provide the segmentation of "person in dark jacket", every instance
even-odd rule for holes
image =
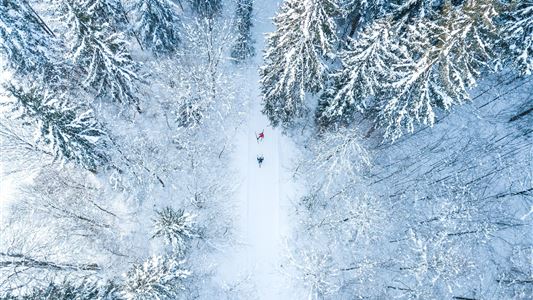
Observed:
[[[264,160],[264,156],[262,155],[258,155],[257,157],[257,161],[260,168],[261,168],[261,166]]]

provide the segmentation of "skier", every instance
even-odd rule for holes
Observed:
[[[258,141],[263,141],[264,137],[264,128],[263,131],[258,134],[256,132],[256,138],[258,143],[260,142]]]
[[[263,155],[259,155],[257,156],[257,160],[259,167],[260,169],[261,167],[261,166],[264,160],[264,156]]]

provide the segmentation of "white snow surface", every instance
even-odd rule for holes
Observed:
[[[289,230],[288,213],[291,200],[296,190],[290,177],[289,166],[296,148],[291,140],[281,134],[280,130],[271,127],[267,118],[261,112],[261,101],[258,69],[261,64],[261,58],[264,45],[264,34],[274,30],[271,19],[276,13],[278,1],[255,1],[254,6],[255,21],[253,30],[255,34],[257,56],[253,63],[243,71],[247,86],[243,88],[242,94],[248,101],[248,111],[246,120],[237,133],[233,163],[239,177],[240,186],[237,195],[238,219],[235,223],[238,243],[235,249],[229,249],[219,266],[219,277],[234,300],[236,296],[243,299],[292,299],[289,284],[283,270],[284,256],[284,242]],[[264,155],[264,162],[261,168],[257,165],[257,155]],[[257,141],[256,134],[264,130],[264,141]]]

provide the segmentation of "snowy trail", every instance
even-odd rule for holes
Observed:
[[[248,291],[241,295],[246,299],[291,299],[287,287],[286,279],[283,274],[283,240],[288,230],[288,219],[286,215],[292,186],[284,168],[292,148],[289,141],[282,135],[280,131],[269,126],[269,121],[261,112],[261,102],[258,69],[261,64],[261,56],[264,45],[264,33],[274,31],[271,19],[275,14],[278,5],[277,1],[256,1],[254,5],[255,17],[254,29],[258,56],[251,68],[244,71],[244,96],[249,100],[247,120],[239,131],[237,139],[237,150],[234,157],[234,167],[238,169],[241,184],[237,196],[238,200],[237,207],[240,216],[235,222],[239,245],[220,267],[223,280],[229,285],[248,285]],[[264,141],[258,143],[255,135],[263,130],[265,135]],[[260,169],[257,162],[257,155],[263,155],[265,159]]]

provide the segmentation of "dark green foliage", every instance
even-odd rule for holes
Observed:
[[[295,121],[307,115],[309,106],[306,102],[307,94],[316,94],[324,87],[326,71],[328,67],[327,60],[333,57],[338,45],[337,28],[335,17],[341,14],[341,11],[338,0],[316,0],[303,2],[299,0],[286,0],[274,20],[277,30],[267,36],[267,46],[264,56],[264,64],[260,70],[261,91],[263,98],[263,110],[273,126],[291,127]]]
[[[219,14],[221,12],[222,8],[222,0],[187,0],[190,4],[193,11],[202,17],[208,18],[212,18]]]
[[[118,298],[118,293],[115,284],[110,282],[102,285],[93,282],[85,281],[77,284],[66,281],[62,283],[50,282],[47,287],[33,289],[28,294],[17,297],[9,294],[0,298],[3,300],[109,300]]]
[[[232,59],[233,57],[237,63],[251,57],[254,56],[255,52],[254,41],[251,35],[251,28],[253,25],[252,21],[253,5],[253,0],[238,0],[237,4],[236,15],[236,25],[235,23],[237,37],[231,53]]]
[[[88,13],[91,15],[91,18],[94,23],[101,23],[99,24],[107,23],[116,31],[122,31],[126,28],[127,24],[127,20],[126,13],[122,5],[121,0],[75,0],[79,6],[86,8]],[[71,0],[62,0],[65,1],[73,1]]]
[[[54,68],[54,47],[52,40],[51,32],[35,13],[31,10],[26,1],[12,0],[0,0],[0,54],[5,60],[7,66],[13,70],[16,75],[27,76],[27,75],[38,76],[43,75],[50,80],[53,76],[52,72]]]
[[[184,261],[178,260],[174,257],[153,256],[141,264],[135,264],[131,270],[126,275],[126,279],[123,285],[121,294],[125,299],[146,300],[156,299],[167,300],[181,299],[184,294],[185,286],[184,282],[192,273],[183,267]]]
[[[62,8],[64,13],[63,17],[67,23],[69,28],[67,36],[69,47],[69,59],[83,71],[84,78],[83,85],[90,90],[95,92],[98,97],[121,103],[135,105],[138,110],[139,99],[136,94],[136,83],[140,80],[137,74],[138,66],[129,53],[128,46],[125,36],[107,23],[99,20],[99,15],[105,6],[95,6],[90,2],[78,0],[64,0]]]
[[[161,237],[165,239],[168,244],[172,245],[174,251],[179,254],[183,254],[188,247],[188,242],[192,239],[198,236],[198,231],[194,220],[195,216],[185,212],[183,209],[175,210],[170,207],[167,207],[162,210],[157,212],[157,217],[154,221],[154,232],[153,237]]]
[[[7,89],[15,100],[13,106],[18,118],[25,120],[28,125],[35,125],[38,129],[37,140],[41,143],[50,147],[56,159],[62,161],[74,161],[89,170],[95,172],[97,167],[107,162],[108,158],[103,151],[105,134],[94,117],[91,110],[69,105],[68,100],[35,88],[27,90],[10,85]]]
[[[505,22],[503,28],[503,39],[505,43],[503,47],[508,50],[511,60],[518,69],[521,75],[527,76],[533,74],[533,1],[512,1],[505,15]]]
[[[469,100],[469,92],[482,73],[493,69],[491,62],[497,59],[493,44],[498,40],[493,19],[496,14],[493,1],[469,1],[457,6],[448,3],[439,7],[428,7],[418,1],[410,1],[400,8],[398,13],[375,21],[357,36],[338,56],[341,60],[341,69],[329,75],[331,83],[322,95],[317,115],[320,126],[344,124],[351,122],[357,112],[362,113],[361,117],[374,120],[373,126],[382,128],[385,137],[392,140],[399,138],[405,132],[412,132],[417,124],[433,125],[439,111],[445,110]],[[410,15],[411,9],[418,13]],[[409,10],[407,14],[401,10]]]
[[[175,10],[168,2],[168,0],[139,0],[134,4],[134,9],[136,14],[135,31],[139,36],[139,38],[144,47],[151,50],[155,54],[168,54],[174,52],[180,41],[179,35],[178,24],[179,20]]]

